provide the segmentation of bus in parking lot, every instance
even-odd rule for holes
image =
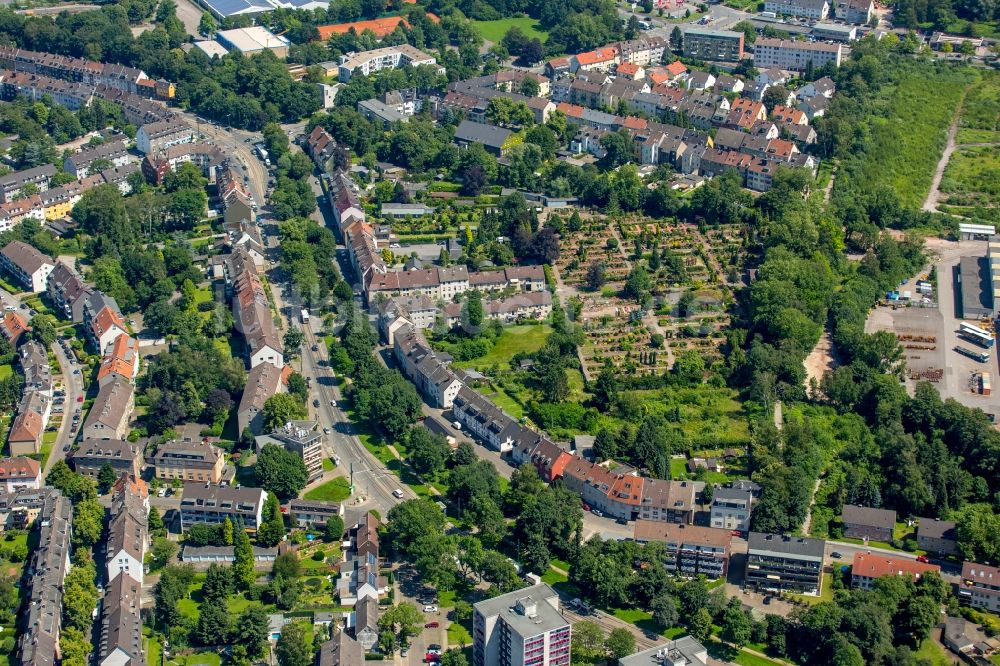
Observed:
[[[994,342],[994,338],[991,333],[977,326],[965,322],[961,322],[959,328],[959,335],[963,338],[980,346],[987,348],[993,347]]]

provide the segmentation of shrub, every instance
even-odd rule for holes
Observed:
[[[311,557],[313,561],[321,562],[325,559],[325,553],[322,549],[318,549],[314,551]]]

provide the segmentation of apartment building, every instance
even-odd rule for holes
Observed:
[[[741,32],[692,27],[688,27],[683,33],[683,51],[685,56],[703,60],[736,62],[743,59],[745,35]]]
[[[787,591],[808,594],[818,594],[821,586],[825,540],[755,532],[750,532],[748,538],[748,549],[745,578],[747,586],[757,590],[774,591],[780,592]]]
[[[139,370],[139,349],[138,340],[126,334],[119,334],[107,349],[98,369],[97,378],[99,386],[117,377],[121,377],[130,381],[135,379]]]
[[[30,391],[24,394],[19,404],[17,414],[12,423],[7,439],[9,452],[13,456],[25,456],[41,452],[42,437],[47,424],[51,408],[51,398],[37,391]]]
[[[32,552],[27,568],[35,572],[33,576],[25,577],[22,592],[26,598],[21,619],[24,629],[17,638],[20,663],[25,664],[53,665],[58,663],[60,654],[59,643],[62,626],[64,580],[70,569],[70,546],[72,538],[72,504],[56,490],[49,490],[39,500],[37,524],[38,528],[38,545]]]
[[[323,527],[331,517],[344,516],[344,509],[342,504],[338,503],[298,499],[294,499],[289,502],[288,509],[290,516],[296,524],[312,527]]]
[[[836,18],[848,23],[864,25],[870,23],[875,14],[875,5],[873,0],[837,0],[834,9]]]
[[[263,433],[263,409],[267,399],[283,390],[281,371],[271,363],[262,363],[252,368],[248,373],[247,378],[237,410],[238,424],[240,434],[248,429],[255,434]]]
[[[388,47],[357,53],[351,53],[341,56],[338,71],[338,80],[343,83],[347,83],[355,72],[359,71],[366,76],[384,69],[393,69],[405,66],[437,65],[436,59],[408,44]]]
[[[96,480],[104,465],[110,465],[118,477],[123,474],[138,478],[141,474],[144,465],[141,445],[120,439],[84,439],[76,450],[70,455],[69,460],[77,473]]]
[[[512,450],[516,438],[521,436],[521,428],[514,419],[477,392],[463,385],[459,389],[452,403],[452,414],[470,433],[495,451],[502,453]]]
[[[77,323],[82,322],[85,302],[89,297],[93,290],[73,268],[60,261],[56,261],[55,266],[47,281],[47,294],[63,317]]]
[[[968,561],[963,563],[961,578],[958,591],[958,597],[961,602],[976,608],[984,609],[995,613],[1000,612],[1000,568]]]
[[[101,386],[81,429],[82,438],[98,440],[109,439],[125,440],[129,432],[130,419],[134,409],[134,386],[122,377],[117,377]]]
[[[48,278],[56,266],[54,260],[38,251],[35,247],[21,241],[15,240],[7,244],[0,252],[0,263],[7,272],[19,283],[31,292],[38,293],[46,290]]]
[[[22,97],[35,102],[41,102],[46,96],[53,102],[73,111],[89,106],[94,96],[94,87],[89,85],[57,79],[41,75],[24,72],[0,71],[0,92],[5,100],[12,100],[18,97]]]
[[[160,444],[149,460],[154,469],[156,478],[166,481],[178,480],[194,483],[219,483],[222,479],[225,468],[225,454],[220,448],[206,441],[194,440],[178,440],[174,439]]]
[[[745,532],[749,530],[749,525],[754,497],[751,492],[734,488],[716,488],[713,494],[710,517],[710,525],[715,528]]]
[[[421,331],[410,323],[400,328],[394,335],[394,354],[404,373],[417,387],[433,406],[445,409],[452,407],[462,385],[455,375],[427,343]]]
[[[829,17],[830,5],[827,0],[765,0],[765,11],[772,12],[779,15],[806,18],[821,21]]]
[[[560,604],[558,594],[547,584],[540,584],[519,590],[474,604],[473,631],[473,666],[526,666],[538,664],[549,666],[568,666],[570,659],[571,625],[560,612]]]
[[[877,579],[886,576],[909,576],[916,581],[927,572],[940,572],[939,566],[906,558],[888,556],[878,553],[871,553],[855,552],[851,573],[851,587],[855,589],[870,590]]]
[[[112,492],[106,554],[107,581],[112,581],[120,577],[130,578],[142,585],[144,576],[144,558],[149,541],[148,526],[149,499],[147,484],[140,478],[122,474],[115,483]]]
[[[689,524],[693,523],[699,497],[705,488],[704,482],[684,480],[667,480],[647,478],[643,487],[642,496],[638,509],[638,518],[655,521],[682,524]]]
[[[232,306],[235,329],[243,335],[246,345],[250,369],[267,362],[280,370],[284,365],[282,342],[274,323],[266,291],[256,269],[256,264],[245,248],[238,248],[233,254],[233,269],[236,273],[231,273],[231,280],[233,291]]]
[[[892,541],[896,518],[896,511],[851,505],[844,505],[842,511],[842,519],[844,526],[844,536],[851,538],[888,542]]]
[[[234,525],[241,524],[247,529],[256,531],[263,519],[263,509],[267,494],[262,489],[230,486],[223,486],[208,483],[204,484],[188,484],[184,487],[180,505],[181,531],[186,530],[190,525],[199,523],[218,524],[229,518]]]
[[[957,551],[957,541],[956,522],[929,518],[920,518],[917,530],[917,544],[919,549],[932,553],[936,553],[940,555],[951,555]]]
[[[115,299],[111,296],[97,290],[92,290],[88,296],[82,307],[83,322],[88,339],[102,356],[120,335],[128,335],[123,315]]]
[[[48,189],[51,178],[56,175],[56,167],[50,163],[20,171],[9,173],[0,177],[0,202],[7,203],[18,197],[26,187],[32,186],[39,191],[44,191]]]
[[[669,571],[673,571],[683,576],[692,577],[703,575],[710,579],[724,578],[728,570],[732,536],[729,530],[640,519],[635,522],[634,538],[637,543],[644,544],[652,542],[663,542],[666,552],[665,565]]]
[[[69,156],[64,161],[63,170],[79,179],[91,175],[91,165],[98,161],[107,161],[111,166],[118,167],[137,161],[128,151],[125,141],[121,139],[114,139],[94,146],[86,146],[79,151]]]
[[[302,459],[309,475],[309,483],[323,477],[323,462],[324,458],[323,433],[319,431],[315,421],[293,421],[285,424],[269,434],[256,437],[256,448],[258,453],[267,445],[275,445],[281,447],[298,456]]]
[[[41,468],[39,462],[31,458],[23,457],[6,457],[0,459],[0,490],[7,493],[12,493],[22,489],[37,489],[41,487]]]
[[[136,148],[145,155],[158,152],[180,144],[191,143],[194,139],[192,128],[179,118],[170,118],[141,125],[136,135]]]
[[[123,574],[110,582],[103,597],[100,640],[98,648],[98,666],[141,666],[145,664],[143,649],[144,640],[142,633],[143,625],[141,617],[142,588],[141,583],[128,574]]]
[[[759,38],[754,45],[754,65],[759,69],[775,68],[789,71],[804,72],[811,61],[813,67],[818,68],[832,62],[835,67],[839,67],[843,57],[843,44],[835,43],[795,41],[772,38]]]

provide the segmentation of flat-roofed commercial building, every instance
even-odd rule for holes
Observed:
[[[676,572],[683,576],[692,577],[702,574],[711,579],[724,578],[728,569],[732,536],[729,530],[708,527],[643,520],[637,520],[634,530],[634,538],[637,543],[644,544],[656,541],[664,544],[666,553],[665,564],[668,570]]]
[[[820,590],[825,543],[823,540],[755,532],[750,532],[748,539],[748,549],[745,580],[747,586],[760,590],[788,591],[810,594],[818,594]]]
[[[286,58],[290,42],[285,38],[274,34],[259,25],[250,27],[219,31],[216,36],[219,44],[231,50],[237,50],[246,55],[251,55],[267,50],[273,51],[278,58]]]

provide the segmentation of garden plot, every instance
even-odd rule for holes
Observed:
[[[621,373],[633,375],[661,374],[670,368],[669,355],[665,349],[653,347],[653,332],[637,317],[638,307],[633,305],[620,307],[620,313],[616,316],[608,314],[592,318],[584,317],[582,324],[586,340],[580,350],[580,354],[589,376],[597,376],[608,360]]]

